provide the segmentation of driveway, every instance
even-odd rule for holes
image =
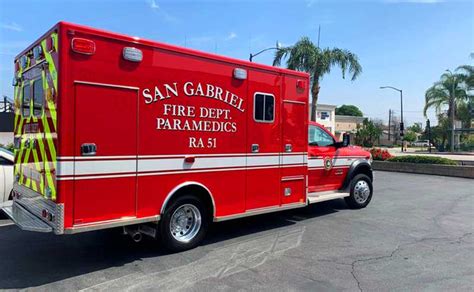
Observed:
[[[108,230],[61,237],[22,231],[4,221],[0,221],[0,289],[38,288],[45,291],[58,290],[193,290],[198,291],[221,290],[338,290],[361,291],[416,290],[445,290],[472,291],[474,286],[474,181],[467,179],[385,172],[375,172],[375,195],[370,205],[362,210],[348,210],[342,199],[310,206],[306,208],[215,224],[203,245],[193,250],[176,254],[167,254],[150,239],[136,244],[115,230]]]

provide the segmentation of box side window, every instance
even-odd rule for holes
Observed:
[[[22,113],[23,117],[29,117],[30,115],[30,105],[31,97],[30,92],[31,94],[31,88],[29,84],[26,84],[23,88],[22,107]]]
[[[270,94],[260,93],[256,93],[254,96],[254,120],[258,122],[263,122],[272,123],[274,120],[274,106],[275,100],[274,96]]]
[[[42,78],[35,81],[34,80],[33,87],[33,116],[37,117],[41,117],[43,112],[44,102],[43,79],[42,81]]]

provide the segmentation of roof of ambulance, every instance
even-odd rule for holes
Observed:
[[[182,47],[145,39],[112,32],[72,23],[61,21],[52,28],[54,29],[58,26],[68,29],[82,31],[86,33],[94,34],[142,45],[159,48],[163,50],[176,51],[186,54],[200,57],[241,66],[284,74],[307,78],[308,74],[304,72],[300,72],[292,70],[255,63],[247,61],[201,51]],[[32,45],[17,56],[18,57],[32,47]],[[46,36],[51,30],[40,38],[40,39]]]

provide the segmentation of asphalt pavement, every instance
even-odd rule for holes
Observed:
[[[193,250],[170,255],[152,240],[145,240],[137,244],[120,234],[120,230],[108,230],[65,236],[59,236],[21,231],[7,220],[0,220],[0,289],[68,290],[98,291],[145,290],[165,291],[170,290],[203,291],[226,290],[243,290],[286,291],[290,290],[333,291],[404,291],[409,290],[474,291],[474,180],[448,177],[382,172],[375,172],[375,195],[367,208],[360,210],[349,210],[342,199],[323,203],[299,209],[214,224],[203,245]]]

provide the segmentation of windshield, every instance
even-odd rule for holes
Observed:
[[[310,125],[309,130],[309,136],[308,141],[310,146],[329,146],[334,145],[335,142],[332,136],[330,135],[325,131],[319,127],[317,126]]]

